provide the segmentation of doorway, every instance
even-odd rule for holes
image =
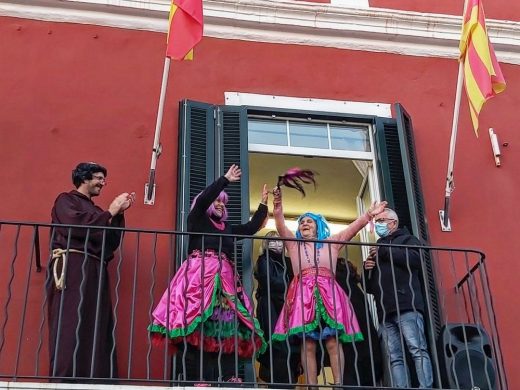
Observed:
[[[312,170],[316,172],[316,189],[311,185],[305,185],[306,196],[304,197],[297,191],[293,189],[283,189],[283,202],[285,219],[290,229],[295,231],[297,217],[307,211],[321,214],[327,219],[332,234],[345,228],[368,208],[374,196],[371,162],[339,158],[249,152],[249,186],[251,215],[255,210],[260,201],[262,187],[265,182],[270,189],[275,186],[278,176],[284,173],[289,168],[298,167]],[[339,256],[347,258],[351,261],[360,269],[364,256],[360,246],[351,245],[346,247]],[[268,203],[270,217],[267,226],[259,232],[257,236],[262,236],[271,230],[275,230],[272,214],[272,196]],[[375,237],[367,228],[355,237],[352,241],[375,241]],[[256,259],[260,251],[261,240],[255,240],[252,258]]]

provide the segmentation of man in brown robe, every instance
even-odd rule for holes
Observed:
[[[49,326],[49,375],[56,381],[78,382],[100,378],[117,378],[117,368],[112,311],[107,265],[120,243],[122,230],[107,229],[102,227],[124,227],[124,211],[130,207],[135,199],[135,193],[122,193],[113,200],[108,209],[104,211],[93,203],[91,198],[99,195],[106,182],[106,169],[95,163],[79,163],[72,173],[72,179],[76,189],[58,196],[51,213],[53,224],[76,225],[85,225],[90,227],[55,227],[51,235],[53,254],[49,267],[49,277],[47,285]]]

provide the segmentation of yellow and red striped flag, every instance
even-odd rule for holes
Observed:
[[[167,47],[166,56],[176,60],[193,60],[193,47],[202,39],[203,31],[203,11],[202,0],[172,0],[169,18],[169,28],[167,42]]]
[[[506,84],[487,33],[484,12],[481,0],[468,0],[464,14],[463,29],[460,44],[460,61],[463,61],[465,86],[469,104],[472,121],[475,133],[478,137],[478,116],[485,102],[499,93],[505,90]]]

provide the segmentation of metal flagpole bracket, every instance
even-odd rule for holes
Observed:
[[[493,154],[496,167],[500,167],[501,165],[500,156],[501,158],[501,153],[499,144],[497,134],[495,133],[493,128],[489,128],[489,132],[492,149]]]
[[[450,221],[448,216],[446,222],[444,217],[445,215],[445,211],[443,210],[439,210],[439,215],[441,227],[441,230],[444,232],[451,232],[452,230]]]
[[[152,151],[156,153],[156,157],[159,158],[162,152],[162,144],[159,144],[157,147],[152,149]]]
[[[155,194],[156,186],[157,185],[153,184],[151,190],[151,195],[149,198],[149,189],[150,184],[148,183],[146,183],[144,189],[144,204],[147,205],[154,205],[155,201]]]
[[[451,223],[449,217],[450,206],[451,200],[451,194],[453,191],[453,184],[452,177],[448,177],[444,205],[444,209],[439,211],[439,215],[441,227],[442,232],[450,232],[452,231],[451,227]]]

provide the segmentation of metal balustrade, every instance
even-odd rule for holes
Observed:
[[[269,348],[262,359],[271,369],[261,375],[264,380],[259,379],[259,364],[256,357],[241,359],[238,352],[238,336],[234,337],[233,353],[226,354],[219,334],[215,337],[221,351],[206,355],[200,354],[200,347],[189,346],[189,337],[180,337],[175,349],[168,339],[154,337],[146,330],[153,320],[151,314],[165,291],[169,291],[170,281],[186,257],[177,255],[179,238],[195,235],[183,232],[91,227],[2,221],[0,229],[0,380],[13,381],[167,385],[217,385],[217,382],[205,381],[204,374],[209,367],[221,376],[227,366],[231,366],[232,376],[241,379],[243,383],[227,383],[222,386],[261,387],[285,387],[304,386],[306,382],[302,372],[308,362],[299,360],[302,340],[296,336],[283,341],[272,341],[272,329],[265,329],[264,337],[269,345],[285,345],[285,360],[280,365],[280,348]],[[470,249],[382,245],[404,250],[408,260],[410,251],[418,251],[421,259],[420,277],[424,300],[425,332],[433,367],[434,388],[449,389],[477,386],[482,389],[506,390],[507,386],[484,254]],[[381,341],[381,323],[390,315],[380,308],[384,297],[367,294],[371,275],[358,267],[359,275],[355,280],[352,269],[341,263],[335,277],[348,296],[354,298],[355,293],[362,298],[356,313],[362,329],[379,329],[379,333],[364,331],[364,346],[358,342],[338,345],[338,356],[343,353],[351,382],[338,384],[346,388],[379,388],[392,386],[391,369],[385,346]],[[55,284],[53,269],[49,267],[52,249],[50,243],[54,236],[63,232],[91,238],[96,235],[107,246],[107,235],[116,231],[121,244],[106,268],[101,266],[93,292],[85,289],[86,263],[103,259],[107,248],[97,260],[83,253],[67,261],[81,261],[83,274],[75,278],[80,282],[78,307],[66,309],[59,304],[56,326],[59,330],[54,347],[49,346],[49,290]],[[252,303],[254,316],[257,311],[257,297],[261,294],[269,299],[279,292],[272,290],[269,271],[262,293],[258,290],[253,257],[247,249],[253,240],[263,240],[258,236],[231,236],[235,243],[233,253],[227,254],[234,273],[240,275],[233,287],[241,302],[247,299]],[[109,287],[112,319],[110,330],[115,343],[110,346],[106,377],[100,378],[94,375],[98,351],[79,337],[83,323],[94,323],[92,343],[98,343],[101,336],[97,328],[103,317],[102,305],[108,304],[103,297],[104,287]],[[65,342],[65,334],[72,334],[75,341],[73,359],[89,351],[87,367],[78,367],[73,360],[74,371],[88,374],[58,377],[48,361],[59,359],[61,342]],[[331,365],[325,343],[317,343],[317,364],[320,369]],[[425,263],[430,261],[434,265],[436,286],[435,290],[428,284]],[[274,380],[283,371],[301,376],[290,378],[294,384],[281,383]],[[409,373],[410,385],[416,385],[413,361],[407,358],[404,363]],[[333,377],[321,370],[319,386],[330,386]],[[82,307],[91,296],[96,296],[94,309],[87,313]],[[206,328],[198,328],[200,345],[207,341]],[[289,278],[284,278],[283,300],[288,301]],[[377,246],[373,244],[349,242],[347,248]],[[370,352],[382,345],[381,361]],[[269,305],[268,320],[273,323],[277,316]],[[72,277],[66,273],[64,289],[58,299],[67,293],[67,279]],[[431,295],[435,294],[440,307],[433,307]],[[254,339],[260,336],[254,329],[247,337]],[[273,266],[267,253],[267,271]],[[333,301],[337,303],[338,293],[333,292]],[[69,256],[73,247],[63,248]],[[259,347],[255,343],[253,353],[257,355]],[[233,320],[236,328],[238,320],[236,313]],[[289,275],[290,269],[286,268],[283,275]],[[338,332],[332,336],[340,341]],[[393,295],[402,293],[394,288]],[[402,333],[401,344],[405,347]]]

